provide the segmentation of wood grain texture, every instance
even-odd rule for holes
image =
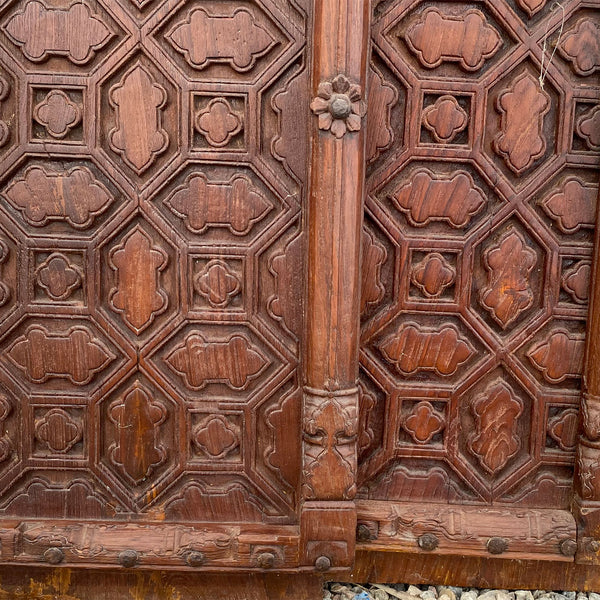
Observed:
[[[362,1],[317,0],[315,10],[311,86],[313,97],[311,108],[315,116],[312,123],[311,174],[308,210],[308,274],[306,308],[310,317],[307,321],[305,381],[303,400],[303,496],[306,501],[301,515],[305,561],[323,560],[335,565],[348,565],[353,561],[354,535],[347,528],[355,528],[355,511],[351,501],[355,495],[358,423],[358,338],[360,299],[360,263],[365,152],[365,124],[363,120],[367,74],[366,53],[369,29],[369,5]],[[338,501],[328,511],[321,500]],[[335,541],[328,548],[321,541],[328,538]]]
[[[0,514],[3,561],[123,568],[222,569],[294,569],[300,566],[301,389],[305,379],[299,362],[304,336],[305,242],[308,224],[302,212],[308,201],[308,130],[298,126],[298,106],[310,116],[309,59],[313,6],[308,2],[190,2],[146,0],[120,2],[19,0],[6,3],[0,11],[0,388]],[[343,538],[353,539],[353,524]]]
[[[560,37],[561,16],[545,2],[459,3],[415,3],[399,0],[375,3],[371,31],[371,69],[377,74],[375,90],[396,89],[400,104],[382,110],[373,122],[381,133],[381,147],[367,166],[365,214],[366,257],[371,280],[366,284],[361,317],[361,423],[369,436],[359,451],[357,500],[362,508],[386,502],[391,515],[395,507],[431,506],[430,523],[442,515],[477,506],[480,515],[497,509],[488,538],[501,537],[514,525],[510,510],[571,512],[586,323],[598,188],[598,157],[592,128],[600,88],[595,65],[597,7],[574,2],[565,7],[563,33]],[[547,560],[572,560],[575,521],[582,534],[587,512],[574,513],[569,541],[561,546],[557,538],[542,552]],[[546,27],[560,57],[552,81],[539,82]],[[583,461],[595,468],[598,437],[587,444]],[[421,552],[390,536],[385,551]],[[599,487],[587,477],[588,495],[595,498]],[[597,539],[597,525],[591,526],[588,542]],[[445,548],[461,553],[458,539]],[[535,550],[521,546],[522,558]],[[374,534],[373,522],[361,532]],[[378,140],[377,132],[368,131],[369,140]],[[495,546],[506,557],[511,550]],[[386,93],[379,91],[383,108]]]
[[[572,562],[576,536],[578,562],[600,562],[600,377],[597,370],[598,288],[594,252],[598,202],[600,55],[598,1],[566,0],[560,8],[541,0],[418,2],[410,0],[190,0],[6,0],[0,9],[0,543],[3,562],[154,569],[341,572],[354,562],[358,506],[362,548],[422,556],[429,551],[451,566],[454,554]],[[580,569],[558,570],[555,581],[578,581]],[[552,48],[557,49],[541,83],[540,74]],[[520,572],[507,560],[506,573]]]

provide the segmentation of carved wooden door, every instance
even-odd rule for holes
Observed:
[[[301,335],[303,273],[301,208],[305,202],[306,120],[295,115],[296,105],[308,105],[305,42],[311,7],[305,2],[111,0],[107,1],[17,0],[2,3],[0,18],[0,174],[1,346],[0,373],[2,561],[194,567],[288,568],[299,565],[298,487],[301,465],[299,346]]]
[[[539,558],[596,561],[600,536],[587,516],[600,498],[596,394],[591,394],[575,494],[573,481],[598,181],[600,66],[599,0],[439,0],[313,0],[4,0],[0,6],[0,557],[3,562],[189,569],[342,569],[352,565],[356,532],[362,549]]]
[[[573,561],[577,525],[571,511],[585,332],[598,181],[599,50],[598,3],[508,0],[489,2],[440,2],[384,1],[376,3],[373,14],[367,145],[368,174],[362,261],[361,416],[358,483],[359,532],[365,548],[548,558]]]

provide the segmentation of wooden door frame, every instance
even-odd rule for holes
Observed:
[[[302,414],[303,459],[301,529],[302,564],[314,564],[318,570],[325,571],[337,566],[348,567],[353,564],[355,548],[356,508],[355,503],[359,417],[358,364],[360,316],[360,260],[364,197],[366,128],[363,118],[369,59],[370,0],[315,0],[311,60],[311,107],[313,114],[310,130],[311,143],[308,212],[308,235],[303,407]],[[338,112],[331,106],[334,98],[340,103]]]
[[[573,511],[578,523],[577,550],[576,562],[586,564],[600,564],[600,229],[599,192],[596,210],[596,224],[589,297],[588,319],[586,329],[585,355],[581,391],[579,438],[578,442],[574,481],[575,493],[573,505]]]

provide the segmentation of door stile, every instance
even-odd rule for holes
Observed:
[[[312,144],[309,200],[308,277],[306,311],[305,384],[303,396],[303,458],[301,536],[304,565],[314,565],[320,570],[348,566],[353,562],[356,519],[356,510],[353,501],[356,490],[356,440],[358,432],[358,356],[360,289],[360,258],[365,162],[365,95],[369,32],[369,2],[365,0],[315,0],[311,89],[313,118],[311,128]]]
[[[578,531],[577,537],[578,547],[575,562],[589,564],[600,564],[600,385],[600,233],[597,214],[591,274],[588,318],[586,332],[586,342],[582,384],[582,391],[580,417],[580,435],[578,444],[574,486],[575,494],[573,511],[577,521]]]

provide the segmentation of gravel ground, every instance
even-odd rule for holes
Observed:
[[[367,584],[363,585],[355,584],[327,583],[324,588],[324,600],[600,600],[600,594],[592,592],[587,593],[571,591],[550,591],[538,590],[534,591],[518,590],[500,590],[465,588],[446,586],[418,586],[399,584]]]

